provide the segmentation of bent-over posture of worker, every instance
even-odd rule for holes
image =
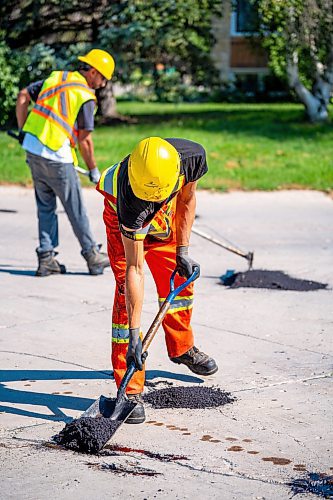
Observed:
[[[128,366],[134,360],[137,370],[127,386],[127,396],[138,403],[126,423],[142,423],[146,418],[141,396],[144,388],[144,363],[142,359],[142,333],[140,328],[144,291],[144,260],[146,260],[156,284],[159,302],[163,302],[168,293],[171,273],[177,267],[175,286],[190,276],[199,265],[190,258],[188,252],[191,228],[194,220],[196,200],[195,194],[197,181],[207,172],[205,149],[199,144],[185,139],[162,139],[158,137],[151,137],[141,141],[128,157],[103,172],[97,188],[105,197],[104,220],[106,228],[109,258],[116,282],[116,286],[112,318],[112,361],[116,383],[118,387]],[[169,357],[175,363],[184,364],[194,373],[205,376],[215,373],[218,368],[214,360],[194,346],[193,332],[190,325],[193,300],[193,282],[176,297],[162,323]]]
[[[103,274],[104,268],[110,265],[107,254],[101,252],[92,234],[86,209],[84,205],[79,178],[73,167],[78,164],[75,149],[77,142],[83,158],[88,168],[90,181],[97,184],[100,174],[94,155],[94,146],[91,134],[94,128],[94,113],[96,101],[95,90],[104,87],[111,78],[114,70],[114,60],[108,52],[94,48],[84,56],[79,56],[80,63],[78,71],[53,71],[49,77],[44,80],[34,82],[20,92],[17,99],[16,110],[20,141],[27,154],[27,161],[32,173],[37,207],[39,234],[39,246],[36,250],[38,258],[38,268],[35,276],[45,276],[65,272],[65,267],[56,260],[54,248],[58,246],[58,221],[56,211],[56,196],[61,200],[74,232],[81,246],[81,253],[86,261],[90,275]],[[31,99],[35,104],[29,114],[28,109]]]

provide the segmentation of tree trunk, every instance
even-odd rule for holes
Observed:
[[[116,105],[116,100],[114,95],[112,83],[108,82],[106,86],[98,91],[97,95],[99,108],[98,113],[101,117],[102,121],[105,120],[109,120],[118,117]]]
[[[298,56],[295,51],[287,60],[287,73],[289,85],[295,92],[300,100],[305,106],[306,113],[310,121],[315,123],[327,121],[329,116],[328,111],[328,107],[331,93],[333,88],[332,77],[333,75],[327,74],[322,78],[318,75],[312,92],[306,88],[304,84],[302,84],[299,77],[298,62]]]
[[[129,116],[122,115],[118,113],[116,99],[114,95],[112,83],[108,82],[106,86],[96,92],[97,97],[98,101],[98,115],[99,117],[98,122],[105,125],[117,123],[121,122],[130,123],[137,123],[137,120]]]

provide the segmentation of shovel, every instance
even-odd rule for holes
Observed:
[[[108,398],[102,395],[82,414],[82,417],[104,417],[109,419],[115,421],[113,427],[115,432],[120,425],[127,419],[137,404],[137,402],[131,401],[126,397],[125,391],[128,384],[136,370],[134,362],[132,362],[125,373],[118,390],[116,399]],[[176,288],[174,286],[174,279],[176,274],[176,270],[173,271],[170,280],[170,290],[168,295],[159,310],[155,318],[143,340],[142,345],[142,352],[145,358],[148,349],[154,337],[173,301],[178,294],[192,282],[199,277],[199,268],[195,267],[191,276],[183,283]]]
[[[79,166],[76,166],[74,167],[77,172],[85,176],[89,176],[89,170],[86,169]],[[19,141],[20,137],[19,134],[12,130],[8,130],[7,133],[9,136]]]
[[[233,246],[229,245],[228,245],[213,237],[203,232],[202,231],[192,227],[192,233],[193,233],[223,248],[244,258],[248,261],[249,270],[251,269],[253,264],[254,252],[245,252]]]

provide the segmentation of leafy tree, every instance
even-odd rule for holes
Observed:
[[[0,81],[0,125],[3,126],[8,120],[12,113],[12,111],[15,105],[15,98],[18,92],[19,76],[16,72],[15,62],[11,56],[11,52],[7,45],[2,41],[0,41],[0,72],[1,76]]]
[[[270,59],[270,64],[275,74],[286,79],[290,87],[304,105],[309,119],[314,122],[327,120],[328,116],[328,107],[333,87],[333,0],[252,0],[258,9],[261,24],[260,24],[264,47],[268,48]]]
[[[178,100],[180,94],[186,95],[186,82],[210,88],[217,78],[217,73],[210,58],[210,53],[214,38],[211,32],[211,16],[221,14],[221,0],[170,0],[166,2],[154,0],[2,0],[0,4],[0,28],[4,33],[4,39],[12,50],[27,53],[31,59],[24,72],[21,81],[25,84],[30,79],[45,77],[50,70],[67,66],[75,60],[77,55],[93,47],[98,47],[109,51],[114,55],[116,62],[116,71],[115,78],[127,83],[133,82],[133,75],[140,75],[141,81],[149,79],[157,98],[161,100]],[[113,118],[116,114],[112,84],[108,84],[106,88],[98,93],[103,118]],[[79,46],[80,50],[75,53],[75,46]]]
[[[211,28],[212,15],[221,15],[221,0],[171,0],[164,2],[157,0],[119,0],[116,5],[112,5],[107,9],[105,25],[100,29],[99,39],[102,45],[112,47],[119,65],[121,79],[127,82],[131,81],[131,76],[139,71],[143,75],[149,74],[153,77],[154,85],[157,96],[161,93],[161,87],[180,84],[188,75],[194,84],[209,87],[216,81],[217,75],[210,56],[211,48],[215,40]]]

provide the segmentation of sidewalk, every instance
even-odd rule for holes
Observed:
[[[196,285],[193,325],[198,347],[215,357],[219,365],[219,373],[204,380],[168,360],[161,330],[150,348],[147,364],[147,379],[154,382],[166,380],[176,385],[216,385],[238,397],[234,404],[216,410],[147,410],[147,422],[138,426],[122,425],[102,456],[85,456],[47,446],[51,436],[62,429],[66,420],[78,416],[101,394],[116,393],[110,365],[110,332],[114,282],[110,268],[100,277],[89,276],[77,242],[60,205],[59,210],[60,242],[58,260],[67,266],[67,275],[35,279],[37,235],[34,195],[31,189],[0,186],[0,425],[1,499],[86,499],[133,498],[137,500],[201,498],[209,499],[290,498],[290,491],[285,483],[310,471],[333,475],[332,444],[332,394],[333,246],[333,201],[322,193],[307,191],[294,191],[217,194],[198,192],[197,228],[218,238],[224,237],[246,251],[254,250],[254,269],[281,270],[295,277],[328,283],[328,290],[298,292],[243,288],[231,290],[220,285],[219,277],[228,269],[247,270],[247,261],[192,234],[191,254],[201,265],[201,276]],[[106,245],[102,217],[103,199],[93,190],[85,190],[84,195],[97,241]],[[147,330],[157,310],[155,287],[147,270],[143,325]],[[107,468],[111,463],[129,472],[118,474]]]

